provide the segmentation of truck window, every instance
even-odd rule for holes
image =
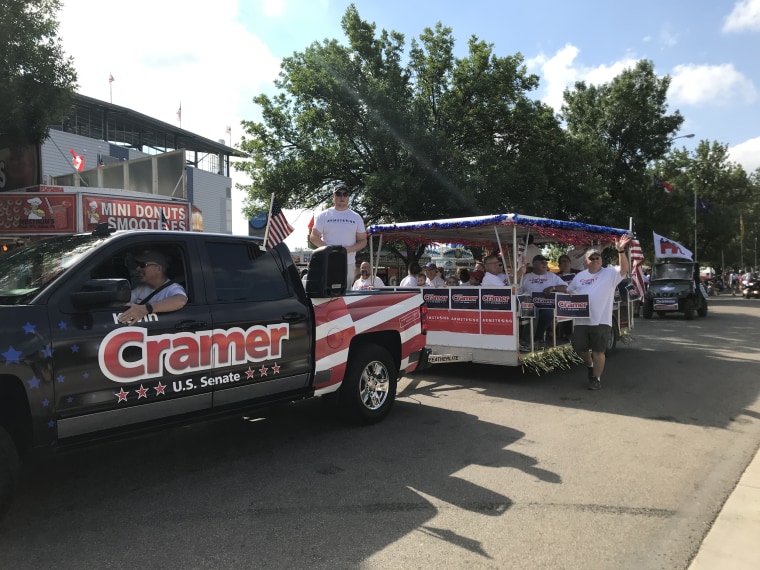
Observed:
[[[132,243],[129,248],[117,252],[111,255],[107,259],[96,266],[90,273],[90,278],[95,279],[118,278],[127,279],[133,288],[139,285],[139,278],[137,274],[137,257],[146,250],[155,250],[164,254],[169,262],[166,275],[173,281],[183,286],[188,294],[188,302],[192,302],[191,292],[186,275],[186,269],[187,265],[182,248],[174,245],[162,245],[158,246],[150,242],[136,246]]]
[[[270,301],[289,297],[289,288],[275,259],[270,253],[263,252],[254,244],[234,243],[207,243],[206,247],[211,264],[217,302],[262,301]]]

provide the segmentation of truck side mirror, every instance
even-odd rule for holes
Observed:
[[[347,252],[343,246],[330,245],[318,248],[312,254],[306,279],[306,292],[309,296],[317,298],[339,296],[345,293],[347,285]]]
[[[70,297],[72,305],[78,309],[88,309],[100,306],[106,306],[115,303],[121,303],[125,304],[129,302],[131,298],[131,288],[128,280],[124,279],[92,279],[85,282],[80,291],[72,293]]]

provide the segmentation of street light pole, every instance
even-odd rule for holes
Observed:
[[[697,261],[698,246],[697,245],[697,220],[698,222],[697,213],[697,190],[695,187],[694,192],[694,261]],[[682,135],[674,137],[668,140],[669,144],[676,140],[686,138],[694,138],[695,134],[691,132],[690,134]]]

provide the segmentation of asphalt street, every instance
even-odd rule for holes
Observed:
[[[249,416],[157,432],[147,436],[79,450],[26,464],[19,497],[0,527],[0,568],[378,568],[687,569],[716,516],[760,445],[760,301],[722,296],[712,299],[708,317],[687,321],[680,315],[636,321],[632,343],[622,344],[608,360],[600,392],[588,392],[583,368],[556,372],[540,377],[523,375],[519,369],[467,364],[443,364],[401,380],[397,404],[386,422],[360,429],[330,418],[318,400],[267,409]]]

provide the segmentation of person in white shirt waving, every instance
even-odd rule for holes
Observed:
[[[317,215],[310,236],[311,242],[318,247],[329,245],[341,245],[347,250],[347,264],[346,283],[349,288],[353,282],[356,265],[355,254],[366,246],[367,242],[366,230],[364,222],[360,215],[348,207],[351,190],[345,183],[338,183],[333,190],[333,196],[334,206]]]
[[[577,274],[568,287],[568,292],[572,294],[585,294],[589,296],[589,318],[576,319],[572,339],[572,346],[588,366],[589,390],[597,390],[601,388],[601,377],[605,364],[605,352],[612,332],[612,312],[615,290],[620,282],[628,273],[630,266],[626,250],[630,242],[629,235],[624,235],[615,242],[620,264],[617,268],[611,266],[603,267],[601,251],[594,248],[586,250],[586,263],[587,269]]]

